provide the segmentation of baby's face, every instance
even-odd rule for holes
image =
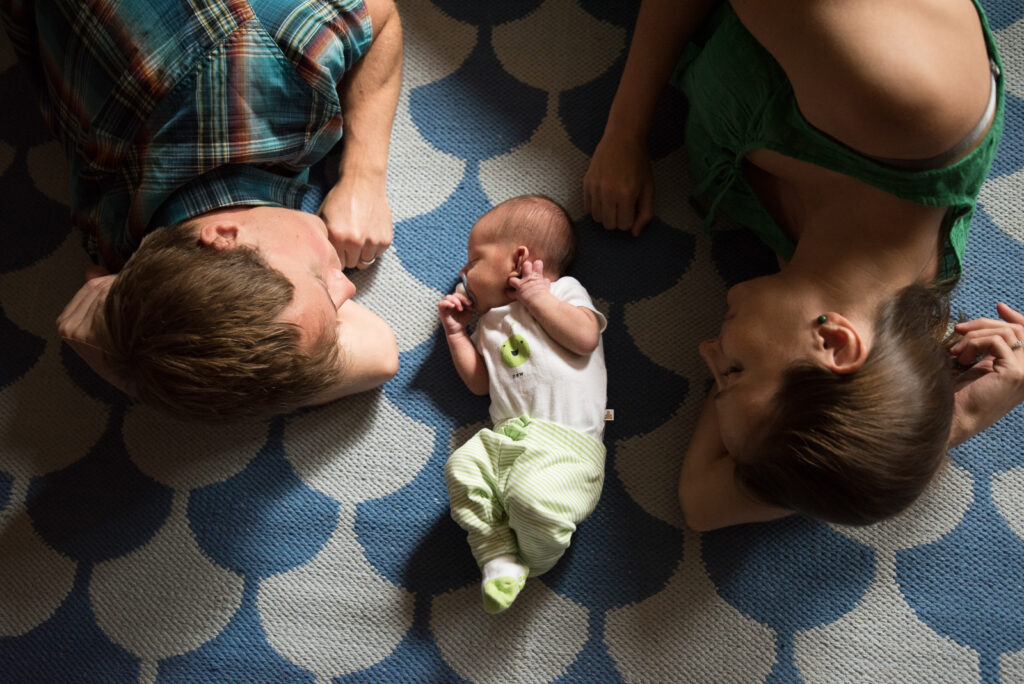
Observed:
[[[508,283],[508,277],[517,274],[516,246],[499,235],[501,219],[497,212],[492,211],[479,219],[471,231],[467,246],[468,260],[459,273],[465,276],[466,286],[473,298],[476,311],[482,314],[495,307],[510,303],[512,290]]]

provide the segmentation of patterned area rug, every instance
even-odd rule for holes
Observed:
[[[771,268],[772,257],[743,231],[704,232],[684,199],[691,185],[681,144],[682,101],[671,92],[662,101],[652,146],[658,189],[657,218],[638,239],[603,231],[582,215],[581,180],[625,59],[635,6],[610,0],[475,2],[471,0],[399,0],[406,32],[405,78],[394,131],[389,186],[397,230],[393,246],[371,270],[355,275],[359,299],[394,325],[401,350],[401,370],[382,389],[264,423],[217,429],[172,422],[103,386],[57,337],[53,320],[77,287],[87,260],[68,222],[61,156],[31,105],[32,97],[5,38],[0,45],[0,307],[0,677],[1,681],[422,681],[427,682],[758,681],[1024,682],[1024,408],[951,454],[951,466],[913,510],[886,524],[853,530],[798,518],[699,535],[685,529],[674,494],[681,456],[709,378],[696,352],[697,342],[717,332],[729,284]],[[565,202],[583,234],[578,276],[607,314],[609,405],[607,480],[601,501],[557,569],[529,583],[512,610],[495,617],[481,611],[477,572],[462,532],[449,518],[442,468],[447,455],[487,420],[487,401],[466,392],[453,369],[437,320],[436,302],[455,282],[469,226],[489,206],[522,192],[544,192]],[[1006,134],[974,222],[956,306],[970,316],[993,315],[996,301],[1024,308],[1024,8],[1018,0],[984,0],[1007,71]]]

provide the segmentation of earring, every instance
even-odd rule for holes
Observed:
[[[820,324],[824,324],[827,320],[827,316],[824,314],[822,314],[817,317],[816,321],[820,326]]]

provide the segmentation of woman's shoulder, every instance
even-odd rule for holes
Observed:
[[[787,74],[803,116],[814,126],[851,147],[869,155],[893,158],[928,158],[952,148],[973,128],[987,107],[990,84],[988,54],[979,14],[972,0],[836,0],[822,3],[809,0],[732,0],[735,11],[750,33],[770,52]]]

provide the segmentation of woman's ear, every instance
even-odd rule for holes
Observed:
[[[205,246],[211,247],[215,250],[228,250],[237,246],[239,230],[237,223],[229,221],[214,221],[203,225],[200,229],[200,242]]]
[[[815,333],[820,352],[824,357],[825,366],[837,374],[847,374],[858,370],[864,363],[870,350],[865,338],[855,325],[838,313],[828,312],[826,321],[817,325]]]

